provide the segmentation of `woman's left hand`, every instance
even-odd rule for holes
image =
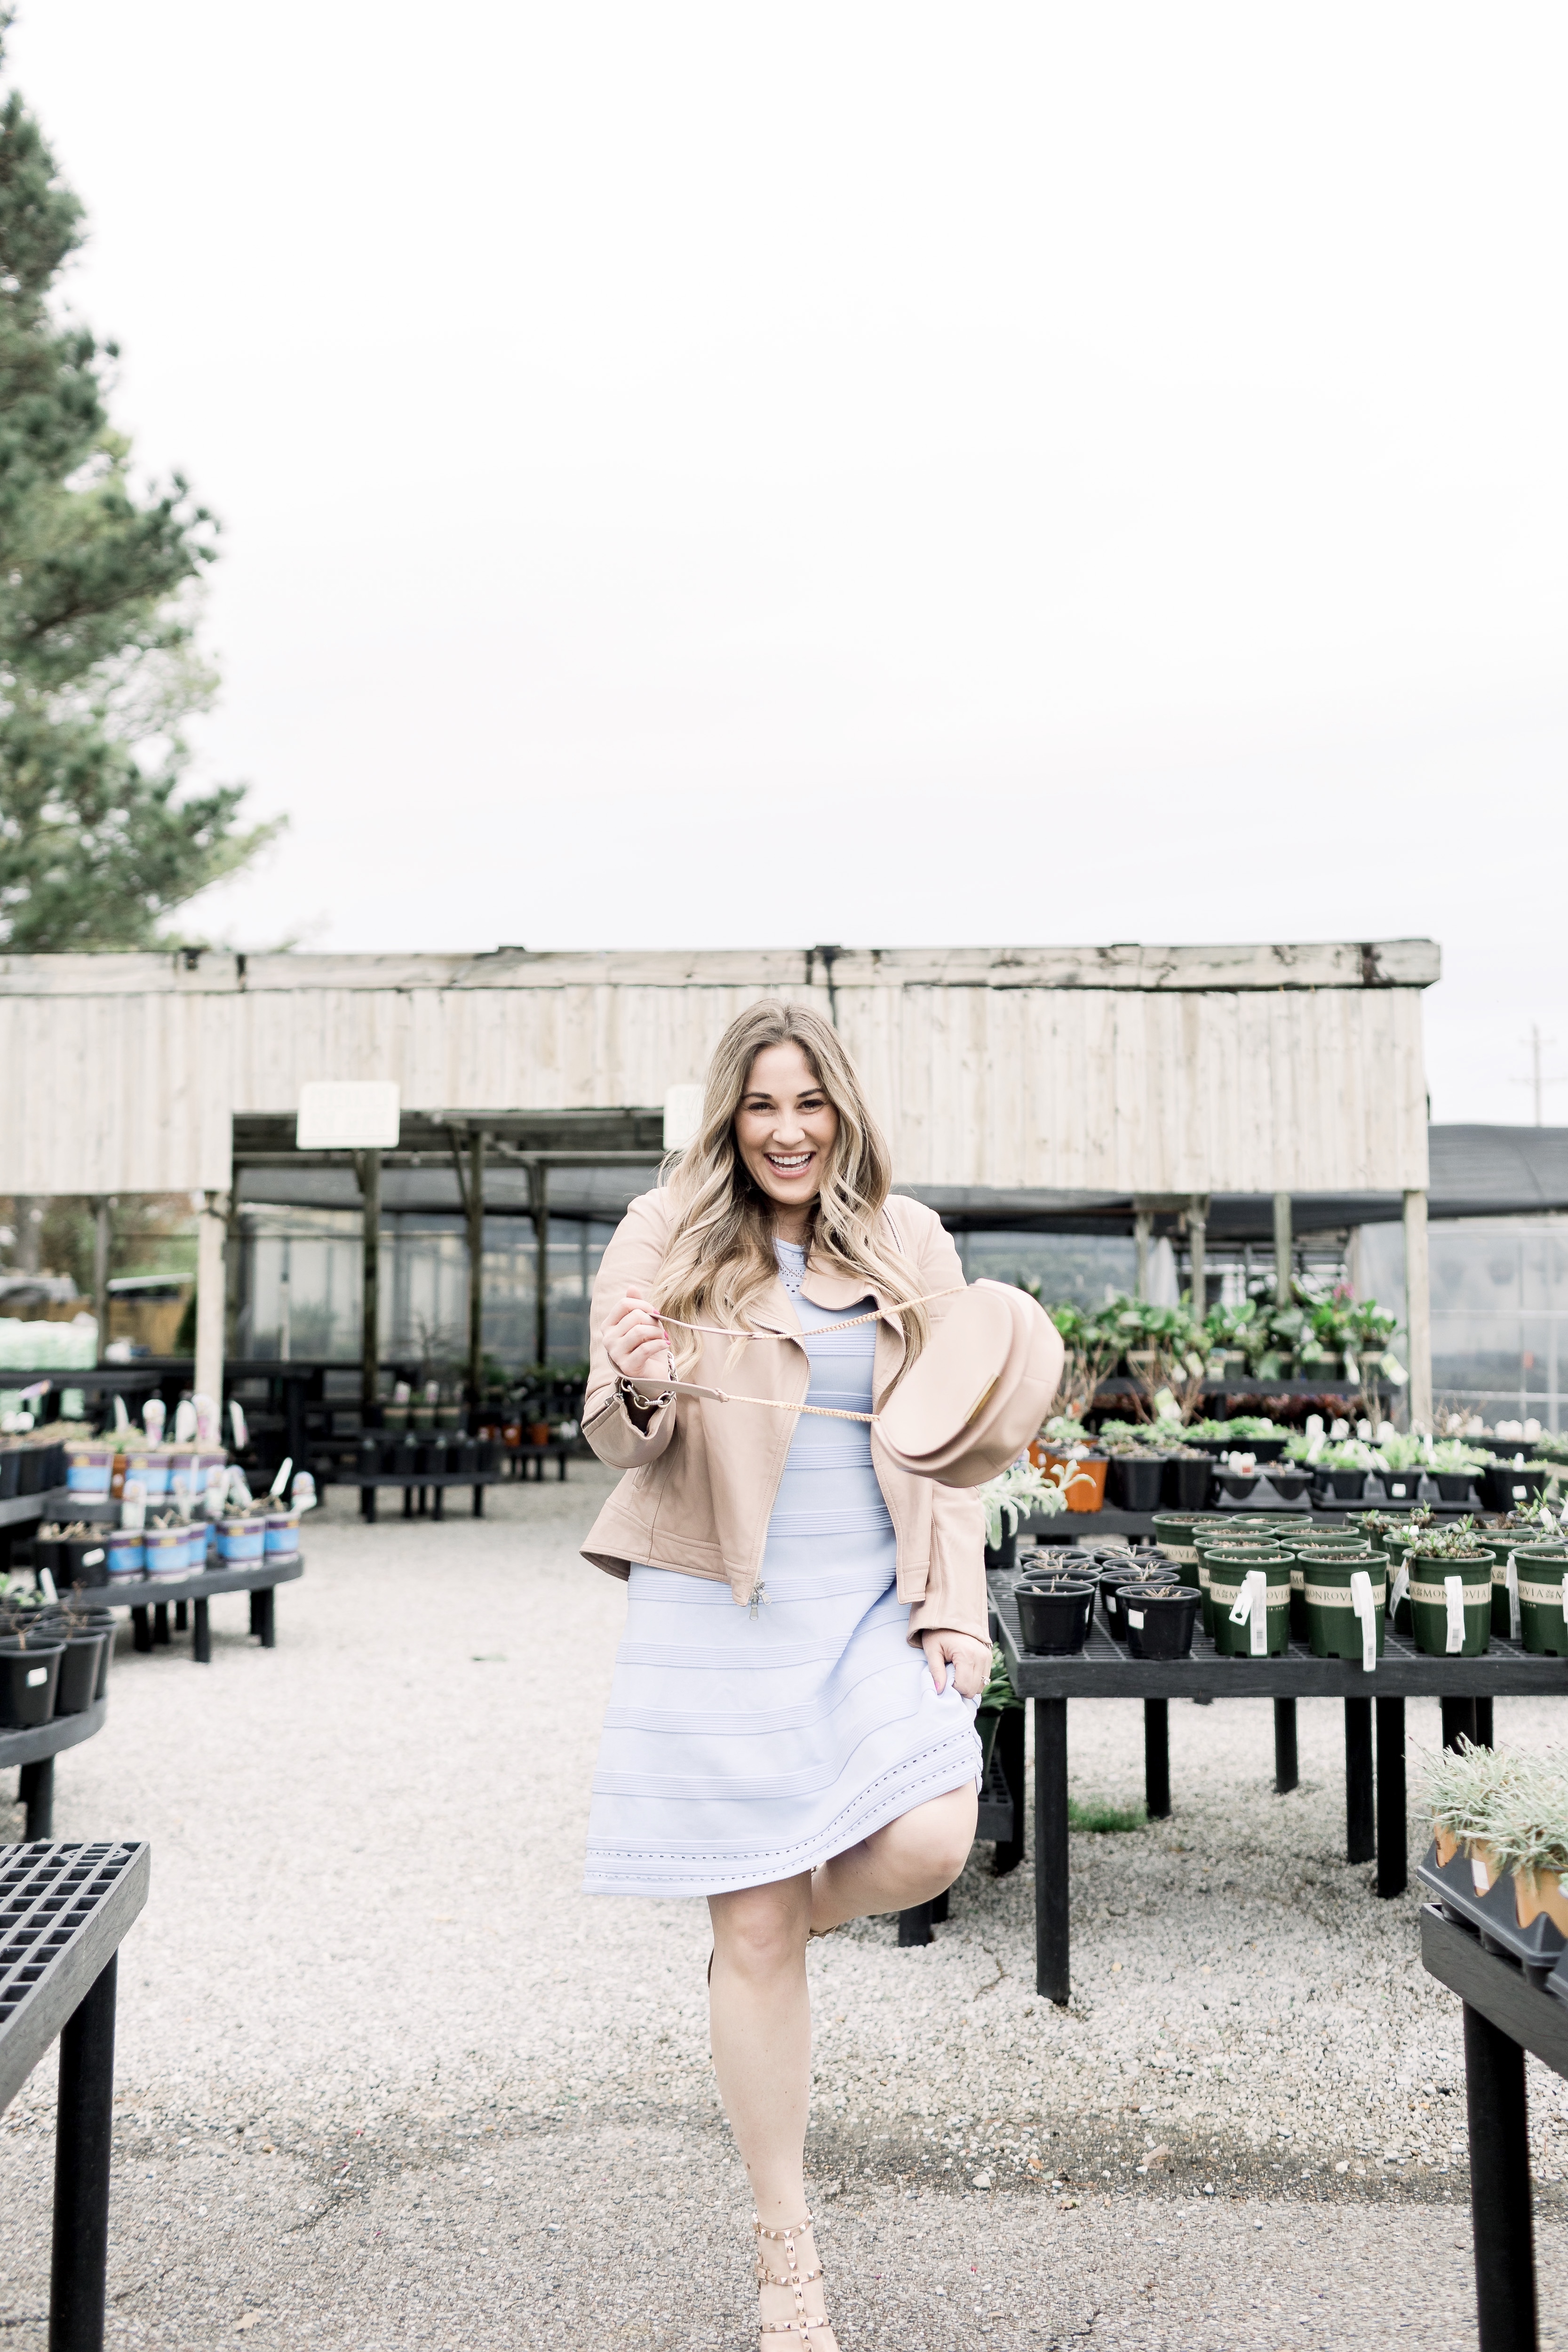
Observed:
[[[957,1691],[965,1698],[978,1698],[983,1692],[991,1672],[992,1646],[970,1635],[943,1629],[925,1631],[920,1637],[936,1690],[941,1694],[947,1686],[947,1667],[950,1661],[954,1668]]]

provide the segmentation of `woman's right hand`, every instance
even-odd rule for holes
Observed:
[[[623,1301],[605,1327],[605,1345],[611,1365],[624,1378],[655,1389],[662,1388],[671,1377],[670,1353],[665,1331],[634,1286],[628,1287]]]

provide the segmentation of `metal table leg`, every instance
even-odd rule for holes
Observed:
[[[188,1604],[184,1600],[174,1602],[174,1632],[182,1633],[189,1630],[188,1622]]]
[[[949,1900],[951,1889],[946,1889],[931,1899],[930,1914],[932,1925],[947,1923],[950,1914],[950,1905]]]
[[[168,1602],[153,1604],[153,1641],[156,1645],[169,1645],[171,1639]]]
[[[931,1943],[931,1904],[928,1902],[905,1908],[899,1913],[898,1943],[900,1948],[925,1947]]]
[[[112,2095],[117,1958],[112,1954],[60,2035],[56,2143],[49,2352],[101,2352],[105,2316],[107,2250],[112,2124]]]
[[[1472,2222],[1480,2352],[1535,2352],[1537,2335],[1524,2050],[1468,2003],[1463,2010],[1470,2158]]]
[[[260,1604],[258,1632],[262,1647],[269,1649],[276,1647],[275,1613],[275,1587],[268,1586],[258,1590],[257,1597]]]
[[[999,1721],[994,1753],[1012,1798],[1016,1835],[1011,1841],[997,1843],[994,1852],[993,1873],[998,1876],[1009,1874],[1025,1859],[1026,1757],[1026,1726],[1023,1707],[1016,1706],[1004,1710]]]
[[[1376,1784],[1377,1895],[1390,1898],[1405,1892],[1407,1883],[1407,1837],[1404,1699],[1380,1697],[1376,1702]]]
[[[1068,2001],[1070,1990],[1066,1698],[1037,1698],[1033,1701],[1035,1734],[1037,1990],[1060,2006]]]
[[[1348,1699],[1344,1701],[1347,1809],[1347,1861],[1357,1864],[1373,1860],[1375,1849],[1372,1700]]]
[[[132,1608],[134,1651],[139,1654],[149,1654],[153,1646],[149,1609],[145,1606]]]
[[[484,1488],[482,1485],[476,1484],[472,1490],[472,1516],[476,1518],[483,1517],[483,1503]]]
[[[53,1832],[52,1810],[53,1806],[55,1759],[51,1756],[35,1760],[19,1768],[19,1799],[25,1810],[26,1839],[32,1842],[50,1839]]]
[[[1478,1696],[1472,1701],[1475,1717],[1475,1741],[1477,1745],[1489,1748],[1493,1747],[1493,1700],[1489,1697]]]
[[[1447,1748],[1457,1748],[1461,1737],[1475,1744],[1476,1740],[1475,1700],[1468,1697],[1443,1697],[1440,1702],[1442,1728],[1442,1744]]]
[[[206,1597],[197,1597],[193,1605],[193,1637],[192,1654],[195,1662],[205,1664],[211,1662],[211,1648],[209,1606]]]
[[[1274,1723],[1276,1790],[1280,1795],[1294,1790],[1299,1785],[1297,1702],[1292,1698],[1276,1698],[1273,1703]]]
[[[434,1488],[433,1517],[438,1521],[444,1519],[444,1501],[446,1489],[444,1484],[438,1484]]]
[[[1168,1709],[1169,1702],[1164,1700],[1144,1700],[1144,1724],[1146,1811],[1150,1819],[1164,1819],[1171,1815]]]

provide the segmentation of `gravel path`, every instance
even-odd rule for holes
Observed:
[[[605,1476],[574,1465],[570,1484],[492,1490],[486,1523],[362,1525],[341,1497],[308,1528],[306,1579],[279,1594],[279,1650],[248,1643],[243,1599],[215,1604],[214,1664],[198,1670],[184,1650],[117,1659],[106,1732],[58,1765],[58,1834],[152,1839],[153,1900],[121,1954],[110,2344],[178,2347],[314,2341],[356,2352],[405,2346],[749,2346],[744,2182],[728,2148],[705,2058],[702,1906],[584,1898],[577,1891],[587,1789],[624,1593],[574,1555]],[[862,1923],[812,1948],[818,2050],[811,2168],[846,2352],[975,2346],[1221,2347],[1474,2343],[1458,2007],[1415,1962],[1415,1899],[1378,1904],[1368,1869],[1344,1865],[1342,1715],[1331,1703],[1300,1706],[1301,1789],[1276,1798],[1266,1704],[1172,1707],[1173,1822],[1130,1835],[1074,1837],[1075,2002],[1062,2012],[1033,1997],[1030,1874],[994,1881],[979,1848],[931,1948],[900,1953],[889,1920]],[[43,2352],[53,2068],[44,2067],[0,2126],[0,2336],[17,2352]],[[1542,2305],[1568,2308],[1568,2086],[1531,2069]],[[1133,1802],[1142,1795],[1138,1712],[1100,1701],[1074,1706],[1070,1729],[1074,1793]],[[1542,1743],[1555,1731],[1551,1708],[1499,1704],[1499,1741]],[[1436,1741],[1436,1705],[1408,1709],[1415,1741]]]

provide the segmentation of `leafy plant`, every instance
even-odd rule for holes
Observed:
[[[990,1674],[978,1703],[977,1713],[999,1715],[1005,1712],[1023,1709],[1024,1703],[1013,1688],[1000,1644],[993,1644]]]
[[[1037,1512],[1048,1517],[1068,1509],[1068,1491],[1083,1475],[1066,1463],[1056,1464],[1047,1475],[1024,1459],[977,1488],[985,1513],[986,1544],[994,1549],[1002,1543],[1004,1533],[1015,1533],[1020,1519]]]
[[[1490,1557],[1475,1540],[1475,1523],[1473,1517],[1466,1517],[1447,1526],[1431,1526],[1420,1531],[1412,1548],[1417,1557],[1423,1559],[1449,1559],[1467,1560]]]
[[[1425,1774],[1425,1794],[1434,1827],[1464,1845],[1475,1841],[1489,1841],[1492,1811],[1501,1792],[1521,1775],[1521,1759],[1504,1751],[1476,1746],[1462,1735],[1456,1748],[1441,1749],[1428,1759]]]

